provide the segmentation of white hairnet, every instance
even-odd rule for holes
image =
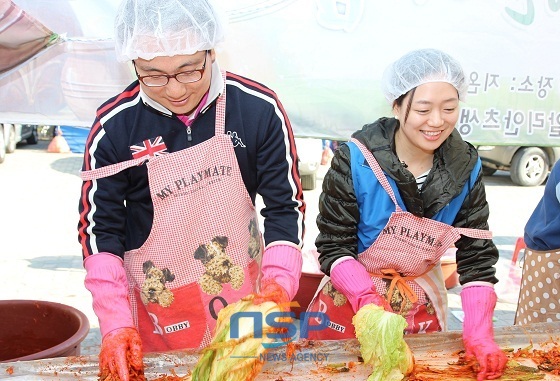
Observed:
[[[159,56],[189,55],[199,51],[208,50],[213,48],[224,39],[225,27],[218,9],[213,6],[209,0],[122,0],[117,12],[115,23],[115,47],[118,61],[126,61],[138,58],[149,60]]]
[[[385,70],[381,81],[382,85],[382,90],[387,100],[391,103],[402,95],[414,88],[425,83],[432,82],[446,82],[452,85],[457,89],[460,100],[464,101],[468,87],[461,65],[457,61],[447,54],[439,50],[433,49],[421,49],[409,52],[387,67]]]

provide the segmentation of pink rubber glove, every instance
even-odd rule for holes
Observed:
[[[477,376],[477,381],[486,380],[491,380],[499,378],[502,374],[507,364],[507,359],[505,354],[499,347],[494,340],[494,336],[492,318],[497,299],[496,293],[491,286],[465,286],[461,292],[462,307],[464,312],[463,333],[463,341],[465,346],[467,359],[475,357],[479,365],[479,370]]]
[[[84,266],[87,272],[85,279],[85,287],[91,292],[93,299],[93,308],[99,320],[100,330],[103,338],[108,333],[118,328],[123,328],[127,327],[134,328],[130,304],[128,299],[129,291],[129,287],[122,259],[119,257],[109,253],[99,253],[87,257],[84,261]]]
[[[330,276],[331,281],[335,289],[343,293],[350,302],[355,313],[363,306],[372,303],[382,307],[389,312],[393,312],[388,302],[382,296],[378,294],[369,274],[363,265],[352,257],[337,264],[331,269]]]
[[[99,357],[100,377],[101,381],[107,379],[125,381],[138,380],[140,375],[144,376],[144,365],[142,359],[142,346],[140,337],[136,329],[132,328],[118,328],[104,336]]]
[[[260,294],[264,295],[274,293],[278,293],[278,285],[282,288],[285,293],[284,297],[288,302],[293,300],[299,288],[299,282],[302,270],[303,260],[301,251],[297,248],[287,245],[274,245],[267,248],[264,252],[261,267],[262,271],[261,286],[261,290]]]

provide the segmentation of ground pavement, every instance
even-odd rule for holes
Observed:
[[[0,299],[32,299],[54,301],[72,306],[87,314],[91,327],[90,332],[82,344],[81,353],[85,355],[98,354],[100,342],[99,325],[91,306],[91,296],[83,285],[85,273],[76,231],[78,216],[77,208],[81,182],[78,173],[81,166],[81,154],[46,153],[48,141],[40,141],[38,145],[23,145],[7,157],[5,162],[0,165],[0,199],[3,205],[0,221],[0,266],[3,270]],[[495,313],[495,326],[505,326],[513,324],[518,286],[514,278],[519,276],[519,271],[514,271],[510,277],[510,263],[515,241],[522,232],[524,224],[543,192],[543,187],[527,188],[513,186],[506,173],[499,172],[493,176],[485,179],[488,197],[491,207],[490,227],[494,231],[495,241],[500,251],[498,274],[502,281],[498,291],[500,298]],[[317,231],[314,221],[317,214],[317,201],[321,185],[321,180],[328,167],[321,166],[317,189],[303,192],[307,203],[307,233],[304,250],[312,250]],[[461,330],[460,286],[449,290],[449,306],[452,313],[449,317],[449,325],[452,330]]]

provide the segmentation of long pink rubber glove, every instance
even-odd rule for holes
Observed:
[[[343,293],[349,301],[355,313],[363,306],[372,303],[382,307],[389,312],[393,312],[389,304],[377,291],[371,279],[370,275],[366,270],[364,266],[354,258],[351,258],[337,264],[331,269],[330,278],[335,289]]]
[[[299,281],[301,276],[303,261],[301,250],[288,245],[274,245],[267,248],[264,253],[261,266],[262,272],[260,297],[257,297],[253,302],[257,304],[261,303],[265,300],[271,300],[279,304],[285,304],[293,300],[299,288]]]
[[[494,336],[492,318],[497,299],[496,293],[492,287],[474,285],[464,287],[461,293],[462,307],[464,312],[463,333],[463,341],[465,346],[467,359],[475,357],[479,365],[479,370],[477,376],[477,381],[498,379],[502,374],[507,363],[507,359],[505,354],[499,347],[494,340]]]
[[[102,372],[109,370],[113,374],[118,374],[122,381],[127,381],[129,370],[129,365],[138,370],[143,370],[141,341],[133,322],[128,296],[129,288],[126,275],[121,258],[109,253],[99,253],[87,257],[83,263],[86,270],[85,287],[91,292],[93,300],[93,308],[98,318],[101,332],[103,338],[99,365]]]

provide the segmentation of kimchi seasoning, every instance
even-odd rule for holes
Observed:
[[[151,381],[184,381],[189,379],[189,376],[187,375],[183,377],[178,376],[174,370],[175,369],[171,369],[171,371],[172,375],[163,375]]]
[[[548,372],[555,375],[560,375],[560,347],[558,343],[553,341],[542,343],[541,349],[534,349],[532,343],[527,347],[519,349],[513,353],[514,358],[529,358],[537,365],[538,369]]]

